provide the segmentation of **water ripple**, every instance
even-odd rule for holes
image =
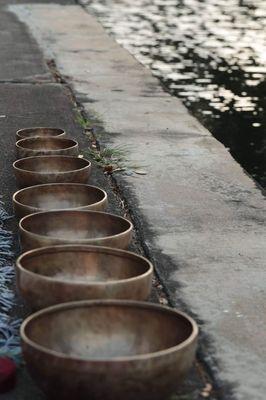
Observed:
[[[265,106],[266,43],[266,0],[133,0],[83,0],[90,12],[94,13],[109,32],[142,63],[151,69],[152,73],[157,76],[172,94],[178,96],[191,111],[231,152],[240,163],[261,185],[266,186],[266,159],[265,118],[264,114]]]

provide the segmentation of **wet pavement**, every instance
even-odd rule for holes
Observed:
[[[107,30],[142,63],[151,69],[152,73],[159,78],[168,91],[182,99],[188,108],[212,133],[220,141],[228,148],[233,156],[252,177],[263,186],[266,187],[266,158],[265,109],[266,102],[265,91],[266,57],[266,2],[262,0],[178,0],[119,0],[84,0],[80,2],[88,6],[88,10],[96,15]]]

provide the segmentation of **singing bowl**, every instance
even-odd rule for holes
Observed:
[[[50,211],[33,214],[26,216],[20,220],[19,227],[21,244],[23,251],[43,247],[64,244],[87,244],[126,249],[130,242],[132,235],[132,225],[130,221],[122,217],[104,212],[92,211],[63,210],[57,211]]]
[[[17,141],[21,139],[33,137],[63,137],[67,135],[63,129],[46,127],[33,127],[31,128],[27,128],[21,129],[16,132],[16,139]]]
[[[79,400],[163,400],[173,393],[185,377],[194,360],[198,333],[198,328],[193,319],[181,312],[151,303],[120,300],[98,300],[66,303],[47,308],[32,315],[23,322],[21,329],[22,346],[25,361],[32,376],[50,399],[72,400],[78,397]]]
[[[53,183],[65,183],[69,182],[74,183],[87,183],[89,177],[91,172],[91,162],[83,158],[68,156],[56,155],[58,156],[40,156],[24,158],[18,160],[13,163],[14,172],[16,177],[17,183],[19,187],[26,187],[40,184]]]
[[[17,218],[20,219],[26,215],[38,212],[63,209],[91,210],[100,211],[105,210],[107,206],[107,195],[105,191],[97,187],[83,184],[67,183],[54,184],[38,185],[22,189],[16,192],[13,196],[13,207]]]
[[[21,294],[31,309],[36,310],[57,304],[71,301],[97,299],[119,299],[146,300],[149,296],[151,291],[153,268],[151,262],[139,255],[127,251],[97,246],[63,245],[32,250],[21,255],[16,262],[17,270],[17,283]]]
[[[78,147],[78,143],[74,140],[65,138],[57,137],[34,137],[22,139],[16,142],[16,152],[18,158],[22,158],[34,156],[51,155],[62,155],[77,156],[79,153]]]

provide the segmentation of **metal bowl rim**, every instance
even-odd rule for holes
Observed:
[[[37,277],[41,280],[49,282],[54,282],[61,283],[73,286],[110,286],[118,284],[129,283],[129,282],[141,280],[146,277],[153,274],[154,269],[152,263],[146,258],[136,253],[116,248],[112,248],[103,246],[87,245],[57,245],[55,246],[49,246],[30,250],[20,255],[16,261],[16,267],[28,275],[32,276]],[[22,265],[21,261],[29,256],[34,255],[50,254],[54,252],[54,250],[63,250],[60,252],[66,252],[70,251],[75,252],[75,250],[80,252],[101,253],[115,255],[115,254],[119,256],[120,254],[127,259],[131,258],[140,259],[147,265],[148,269],[143,273],[129,278],[117,280],[105,281],[82,282],[70,281],[71,280],[66,281],[62,279],[56,279],[37,273],[28,270]]]
[[[57,186],[55,187],[62,186],[85,186],[89,188],[93,188],[100,191],[103,194],[104,198],[95,203],[89,204],[95,206],[96,206],[103,203],[107,200],[108,196],[106,191],[96,186],[87,184],[77,183],[71,183],[67,182],[69,183],[52,183],[44,184],[29,186],[25,188],[18,190],[13,194],[12,199],[15,204],[32,209],[33,210],[41,210],[38,212],[45,212],[40,208],[35,207],[19,202],[16,198],[16,196],[20,193],[29,189],[42,187],[53,186]],[[75,209],[78,210],[82,211],[82,208],[89,206],[90,205],[84,205],[86,206],[82,206],[73,208],[66,208],[63,210],[68,210],[70,211]],[[58,211],[58,209],[52,210],[52,209],[48,211]],[[33,212],[31,213],[35,213],[37,212]]]
[[[20,135],[22,131],[28,130],[45,129],[61,131],[61,132],[58,136],[66,134],[66,131],[64,129],[60,128],[52,127],[47,127],[42,126],[38,127],[33,127],[23,128],[16,131],[16,136],[23,138],[27,138],[25,137],[21,137]],[[35,136],[32,137],[41,137],[37,135]]]
[[[103,240],[111,238],[115,238],[120,236],[123,235],[123,236],[133,230],[133,224],[127,219],[121,216],[106,212],[102,211],[84,210],[53,210],[51,211],[45,211],[37,213],[30,214],[23,217],[19,222],[19,228],[28,235],[34,237],[47,239],[48,238],[52,240],[57,240],[58,238],[52,236],[37,234],[28,230],[24,228],[23,228],[22,224],[24,220],[28,218],[37,216],[41,214],[54,213],[66,213],[64,212],[85,213],[102,214],[111,216],[125,221],[129,224],[129,228],[126,230],[117,234],[113,235],[95,238],[87,239],[75,239],[77,243],[84,244],[84,240],[86,240],[88,244],[92,241],[97,240]],[[65,242],[70,244],[73,243],[71,240],[65,239],[64,240]]]
[[[15,145],[18,150],[23,150],[35,152],[41,151],[37,149],[33,149],[26,147],[20,146],[25,142],[31,140],[41,140],[39,139],[46,140],[65,141],[71,141],[72,143],[72,145],[68,147],[64,148],[52,149],[48,149],[52,156],[54,151],[55,153],[60,150],[70,150],[76,148],[78,148],[78,142],[75,140],[71,138],[60,137],[56,136],[50,136],[49,138],[40,136],[35,136],[37,137],[29,137],[18,140]]]
[[[146,360],[152,358],[157,358],[165,356],[183,349],[196,340],[198,336],[199,330],[198,326],[194,319],[185,313],[176,309],[149,302],[126,300],[115,300],[108,299],[104,300],[86,300],[63,303],[51,306],[38,311],[32,314],[23,321],[20,330],[21,339],[28,345],[41,352],[62,359],[67,359],[67,360],[93,364],[136,361],[141,360]],[[52,313],[64,309],[68,309],[87,306],[96,306],[98,305],[107,305],[129,306],[150,309],[150,308],[159,310],[157,311],[167,312],[186,319],[191,325],[191,334],[183,341],[177,345],[166,349],[150,353],[141,354],[132,356],[123,356],[103,359],[88,358],[86,359],[70,356],[55,350],[52,350],[33,341],[27,336],[25,330],[28,323],[42,315]]]
[[[27,157],[16,160],[13,164],[13,168],[18,171],[22,171],[28,173],[42,175],[48,175],[55,172],[49,171],[51,172],[43,171],[36,171],[24,169],[16,166],[16,164],[22,161],[27,160],[34,159],[45,158],[47,159],[52,157],[55,158],[65,158],[78,159],[86,161],[89,164],[83,167],[66,171],[57,171],[56,174],[65,174],[70,173],[76,171],[81,171],[87,169],[91,167],[91,162],[88,160],[82,157],[61,155],[45,155],[43,156],[35,156]]]

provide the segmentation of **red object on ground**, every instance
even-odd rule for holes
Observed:
[[[2,393],[6,392],[10,390],[15,386],[16,380],[16,366],[15,362],[11,359],[6,357],[1,357],[0,360],[0,393]]]

